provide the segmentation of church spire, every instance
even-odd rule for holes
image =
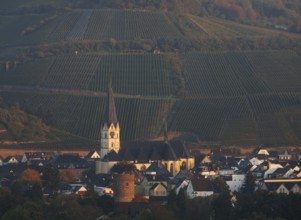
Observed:
[[[112,80],[110,80],[109,84],[108,82],[107,95],[106,102],[105,113],[104,117],[105,116],[104,120],[107,125],[108,126],[109,126],[113,123],[114,125],[118,123],[117,117],[115,104],[113,91],[112,86]]]

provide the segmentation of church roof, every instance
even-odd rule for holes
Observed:
[[[117,117],[116,109],[115,104],[113,91],[112,87],[111,82],[109,82],[107,90],[107,94],[105,110],[105,116],[104,121],[108,126],[112,123],[116,124],[118,122]]]
[[[114,156],[114,159],[122,161],[124,160],[127,161],[158,161],[156,160],[173,161],[177,160],[180,158],[191,158],[191,156],[184,145],[179,141],[175,141],[167,143],[160,141],[146,141],[144,142],[128,142],[123,144],[121,149],[119,150],[118,155]],[[113,161],[113,157],[108,158],[108,160]]]
[[[108,154],[104,156],[103,160],[106,161],[120,161],[120,155],[118,154],[113,150],[111,150]]]

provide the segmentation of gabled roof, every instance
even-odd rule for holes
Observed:
[[[114,157],[110,156],[105,156],[105,159],[109,161],[123,161],[121,160],[130,161],[136,161],[140,162],[153,161],[175,161],[181,158],[192,158],[188,152],[185,146],[179,141],[174,141],[166,143],[162,141],[143,141],[141,142],[130,142],[122,143],[122,147],[117,154],[118,156],[115,155]]]
[[[131,149],[127,148],[125,149],[124,150],[124,154],[122,156],[122,160],[129,161],[134,161],[136,159],[134,155],[136,153]]]
[[[169,143],[167,143],[167,147],[165,149],[164,156],[164,160],[171,161],[171,160],[173,161],[177,160],[177,157],[174,151],[174,150]]]
[[[178,141],[173,141],[175,142],[170,142],[170,144],[171,144],[174,151],[177,156],[177,157],[184,158],[191,158],[192,156],[189,152],[186,147],[182,142]]]
[[[19,178],[24,171],[27,167],[25,164],[7,164],[9,165],[1,166],[0,167],[0,178],[4,177],[10,179],[14,179]]]
[[[15,160],[13,161],[19,162],[17,158],[14,156],[7,156],[3,161],[5,163],[7,163],[11,160]]]
[[[167,190],[168,190],[166,185],[162,183],[155,183],[150,189],[150,190],[154,190],[155,189],[160,185],[161,185]]]
[[[264,184],[267,188],[269,191],[276,191],[282,183],[280,182],[265,182]]]
[[[97,151],[93,150],[90,150],[89,152],[85,157],[88,159],[100,158],[100,157]]]
[[[121,161],[120,155],[113,150],[111,150],[107,155],[106,154],[102,160],[105,161]]]
[[[145,173],[155,172],[158,175],[163,175],[167,177],[171,176],[171,174],[170,174],[165,166],[159,166],[157,162],[152,162],[150,166],[145,170]]]
[[[54,163],[57,168],[67,168],[71,167],[78,168],[87,168],[89,167],[89,163],[84,159],[83,159],[77,154],[64,154],[62,155],[58,155],[58,156],[54,161]]]
[[[190,175],[188,174],[191,174],[182,170],[180,170],[173,179],[185,179],[189,178]]]
[[[151,149],[151,153],[149,157],[149,160],[162,160],[163,158],[163,156],[161,152],[159,153],[158,151],[160,150],[156,147],[154,147]]]
[[[148,182],[164,182],[168,180],[165,176],[161,175],[154,175],[146,174],[145,177]]]
[[[213,186],[210,180],[206,178],[199,176],[198,177],[194,177],[191,179],[191,183],[194,191],[213,191]]]
[[[148,159],[148,157],[144,150],[144,148],[139,148],[138,151],[137,155],[136,160],[140,162],[145,161],[149,160]]]

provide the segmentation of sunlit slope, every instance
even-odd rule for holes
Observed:
[[[300,38],[300,35],[287,32],[258,27],[242,24],[230,21],[212,17],[200,17],[191,15],[187,15],[187,17],[194,25],[207,34],[207,37],[218,38],[218,39],[239,37],[244,38],[254,38],[254,39],[258,38],[267,37],[284,36],[292,38]]]
[[[1,97],[10,104],[18,104],[30,112],[39,115],[56,128],[76,135],[93,139],[98,139],[104,110],[105,96],[107,83],[111,79],[116,98],[118,115],[122,128],[122,140],[128,140],[150,138],[162,134],[163,120],[167,118],[169,130],[174,131],[192,132],[200,136],[201,140],[210,141],[219,141],[226,144],[253,144],[257,143],[280,144],[300,144],[301,136],[301,56],[291,51],[276,51],[258,52],[193,52],[181,55],[177,54],[163,54],[159,55],[138,53],[134,54],[95,54],[67,55],[21,64],[7,72],[3,71],[0,74]]]
[[[64,13],[51,12],[40,14],[6,15],[0,16],[0,29],[1,33],[0,40],[0,46],[17,46],[34,45],[46,43],[59,43],[63,41],[80,41],[84,40],[103,41],[107,41],[111,39],[122,40],[149,39],[157,39],[162,37],[169,38],[180,38],[183,36],[175,25],[164,12],[129,10],[99,10],[88,9],[84,10],[65,11]]]
[[[120,41],[152,40],[165,39],[173,40],[180,39],[185,41],[194,40],[200,41],[210,39],[221,40],[225,40],[233,39],[242,41],[245,40],[247,45],[250,39],[254,42],[259,45],[266,39],[274,38],[278,36],[287,39],[300,39],[300,35],[246,25],[210,17],[200,17],[187,14],[180,14],[162,11],[146,10],[97,9],[77,9],[73,10],[58,11],[52,10],[40,13],[4,14],[0,16],[0,47],[32,46],[49,44],[50,45],[64,42],[103,41],[115,40]]]

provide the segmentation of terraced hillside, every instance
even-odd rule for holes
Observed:
[[[301,56],[291,51],[252,51],[247,52],[192,52],[180,55],[178,54],[164,53],[160,55],[139,53],[125,54],[95,54],[67,55],[21,64],[7,72],[0,72],[0,95],[9,106],[18,103],[22,108],[41,117],[54,127],[78,136],[98,140],[104,108],[105,91],[108,80],[112,79],[113,88],[116,95],[116,104],[122,131],[121,136],[123,140],[145,139],[158,136],[162,131],[164,118],[168,120],[169,130],[174,131],[192,132],[199,135],[200,139],[206,141],[219,141],[225,144],[254,144],[258,143],[277,144],[300,144],[301,138]]]
[[[212,17],[200,17],[191,15],[187,15],[188,19],[198,28],[207,34],[207,37],[222,38],[245,37],[250,37],[275,36],[281,34],[281,35],[299,38],[299,35],[286,32],[281,32],[274,30],[267,29],[263,28],[240,24],[233,22],[220,19]]]
[[[226,40],[232,39],[237,40],[246,38],[259,44],[263,41],[267,39],[278,37],[288,40],[292,40],[300,39],[300,35],[280,31],[261,28],[245,25],[210,17],[199,17],[187,14],[176,14],[162,11],[144,10],[93,9],[79,9],[75,10],[68,10],[63,12],[57,11],[52,11],[45,13],[30,13],[19,15],[0,15],[0,32],[2,33],[0,37],[0,52],[2,47],[17,47],[58,44],[64,42],[101,42],[108,41],[112,39],[125,42],[127,41],[148,40],[154,41],[155,40],[163,39],[172,41],[176,39],[180,42],[194,40],[200,41],[209,39]]]
[[[98,41],[107,41],[113,38],[117,40],[153,39],[164,38],[181,38],[183,36],[176,26],[165,13],[152,11],[118,10],[100,10],[86,9],[84,10],[77,10],[60,13],[32,14],[16,16],[14,15],[0,15],[0,29],[1,33],[0,40],[0,46],[16,46],[35,45],[45,43],[58,43],[64,41],[77,41],[81,40]]]

